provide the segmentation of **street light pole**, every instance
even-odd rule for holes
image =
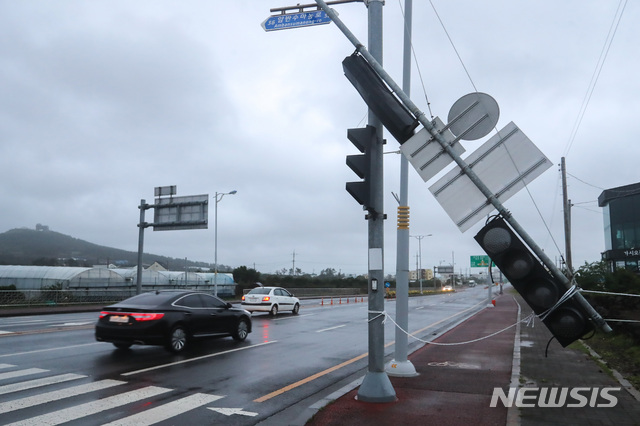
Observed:
[[[217,276],[218,272],[217,251],[217,239],[218,231],[217,233],[218,211],[218,204],[222,199],[226,195],[232,195],[238,192],[234,190],[227,193],[220,193],[216,192],[214,197],[215,201],[215,206],[214,211],[215,209],[214,230],[214,269],[214,295],[217,296]]]
[[[401,154],[400,163],[400,192],[398,212],[398,225],[396,234],[397,240],[396,265],[396,321],[398,326],[395,331],[396,341],[394,358],[387,366],[386,371],[390,376],[411,377],[418,375],[415,368],[408,359],[408,337],[404,330],[409,330],[408,315],[409,291],[409,215],[408,192],[408,159]],[[412,14],[412,0],[405,0],[403,67],[403,90],[410,94]]]
[[[423,292],[422,279],[422,263],[421,244],[421,240],[426,237],[432,236],[432,234],[426,234],[428,235],[423,235],[411,236],[417,239],[419,243],[419,265],[418,276],[420,288],[420,294],[424,293]]]

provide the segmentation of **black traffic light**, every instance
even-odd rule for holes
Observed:
[[[546,312],[556,305],[561,298],[567,291],[565,285],[554,277],[519,238],[502,217],[498,217],[490,222],[474,237],[503,274],[511,283],[537,315],[546,314],[542,316],[543,322],[556,338],[561,345],[565,347],[594,329],[584,309],[571,297],[562,303],[549,313]]]
[[[401,144],[413,136],[418,121],[390,90],[384,82],[366,60],[360,55],[354,54],[344,59],[342,64],[345,75],[358,91],[365,102],[396,140]]]
[[[371,207],[370,173],[371,167],[371,146],[376,142],[376,131],[375,127],[369,125],[363,128],[355,128],[347,130],[347,137],[358,149],[362,154],[346,156],[346,164],[363,180],[356,182],[346,182],[346,189],[354,198],[354,199],[366,209]]]

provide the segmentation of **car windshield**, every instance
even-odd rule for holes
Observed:
[[[260,288],[255,288],[250,291],[249,294],[269,294],[270,290],[269,288],[259,287]]]

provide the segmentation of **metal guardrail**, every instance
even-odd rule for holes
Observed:
[[[364,294],[360,288],[293,288],[285,287],[289,292],[293,293],[295,297],[302,298],[315,298],[337,296],[350,296],[355,295]],[[246,294],[253,289],[244,289],[242,293]]]
[[[67,305],[98,304],[106,304],[123,300],[136,294],[135,288],[131,289],[124,289],[101,289],[97,290],[93,289],[43,290],[4,290],[0,291],[0,308],[8,308]]]
[[[117,302],[136,295],[136,287],[104,288],[91,288],[56,290],[0,290],[0,308],[40,307],[46,306],[96,305],[105,305]],[[289,290],[300,298],[342,297],[360,295],[361,291],[357,288],[293,288]],[[214,286],[178,287],[160,287],[156,286],[152,288],[144,286],[142,291],[166,290],[178,288],[214,292]],[[224,295],[219,293],[220,297]]]

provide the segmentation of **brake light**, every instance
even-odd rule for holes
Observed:
[[[130,316],[132,317],[137,321],[150,321],[157,320],[161,319],[164,315],[164,313],[131,313]]]
[[[268,296],[264,296],[262,300],[264,302],[268,302],[270,299],[270,297]]]
[[[243,301],[245,301],[245,296],[243,295],[241,299]]]

